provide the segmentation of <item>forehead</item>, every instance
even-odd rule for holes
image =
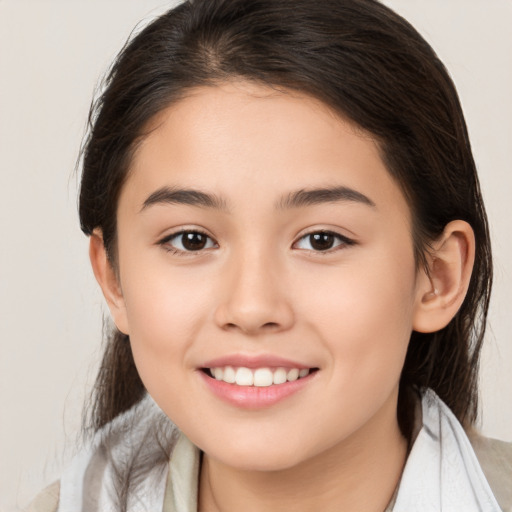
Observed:
[[[185,98],[163,110],[151,121],[146,134],[135,153],[121,199],[129,199],[141,206],[146,196],[163,186],[176,186],[213,191],[233,202],[266,196],[269,200],[293,190],[323,187],[343,186],[352,188],[372,197],[377,206],[384,210],[391,204],[403,206],[403,213],[408,214],[403,195],[382,161],[378,144],[369,134],[343,118],[317,99],[292,91],[282,91],[246,82],[231,82],[217,86],[192,89]]]

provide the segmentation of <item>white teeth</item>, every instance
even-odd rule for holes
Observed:
[[[265,387],[273,385],[273,375],[270,369],[266,368],[259,368],[254,373],[254,386],[261,387]]]
[[[288,371],[287,376],[287,380],[290,381],[294,381],[298,379],[299,375],[299,370],[297,369],[292,369]]]
[[[240,386],[252,386],[254,382],[254,377],[253,373],[250,369],[243,367],[239,367],[236,372],[235,379],[236,384]]]
[[[250,369],[245,367],[241,367],[235,368],[230,365],[225,367],[220,367],[210,368],[211,375],[217,380],[221,380],[227,383],[243,386],[268,387],[268,386],[282,384],[286,382],[293,382],[310,374],[310,369],[306,368],[301,369],[293,368],[288,370],[284,368],[278,368],[274,370],[267,368]]]
[[[235,383],[236,377],[235,371],[233,367],[229,366],[228,366],[224,368],[223,380],[228,383]]]
[[[287,378],[287,373],[285,369],[283,368],[279,368],[274,372],[273,379],[273,383],[276,384],[281,384],[286,382]]]

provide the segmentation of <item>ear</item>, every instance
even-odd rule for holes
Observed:
[[[103,241],[101,230],[95,230],[90,237],[89,248],[89,255],[93,271],[96,279],[102,290],[114,322],[119,330],[125,334],[129,334],[125,303],[117,274],[108,257]]]
[[[466,221],[456,220],[447,224],[440,238],[432,244],[432,251],[427,255],[428,272],[422,268],[417,283],[417,295],[413,320],[413,329],[419,332],[428,333],[437,331],[443,328],[451,321],[464,301],[469,285],[475,257],[475,240],[473,230]]]

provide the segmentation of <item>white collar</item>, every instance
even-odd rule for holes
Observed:
[[[62,478],[58,512],[113,512],[119,509],[114,495],[116,470],[136,454],[137,460],[146,461],[156,454],[162,441],[174,443],[174,450],[169,464],[152,466],[129,499],[128,512],[164,511],[169,512],[196,512],[199,474],[200,452],[163,414],[150,397],[146,397],[143,401],[98,432],[89,448],[78,455]],[[451,511],[478,512],[501,512],[500,508],[484,475],[464,430],[450,410],[433,391],[427,389],[422,398],[422,425],[407,460],[393,507],[392,512],[428,512]],[[160,438],[156,440],[148,438],[148,432],[156,420],[166,427],[158,429]],[[87,478],[92,472],[94,479]]]
[[[500,508],[483,473],[469,440],[459,422],[451,411],[432,390],[427,390],[422,397],[422,426],[414,443],[406,463],[393,509],[393,512],[405,512],[416,511],[427,512],[450,511],[479,512],[501,512]]]

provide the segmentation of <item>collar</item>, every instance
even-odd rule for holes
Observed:
[[[121,468],[127,465],[134,468],[131,473],[137,474],[137,469],[143,468],[140,480],[128,496],[127,507],[128,512],[145,512],[149,510],[163,510],[167,512],[197,512],[197,505],[200,459],[200,452],[165,416],[148,395],[143,401],[98,432],[88,449],[79,454],[62,478],[58,512],[113,512],[119,510],[119,504],[115,498],[116,484]],[[406,463],[394,502],[386,510],[394,512],[437,512],[441,510],[463,510],[467,512],[500,512],[500,508],[481,469],[476,456],[466,434],[454,415],[432,390],[425,390],[421,401],[422,423]],[[153,464],[162,454],[161,446],[173,445],[171,460]]]

